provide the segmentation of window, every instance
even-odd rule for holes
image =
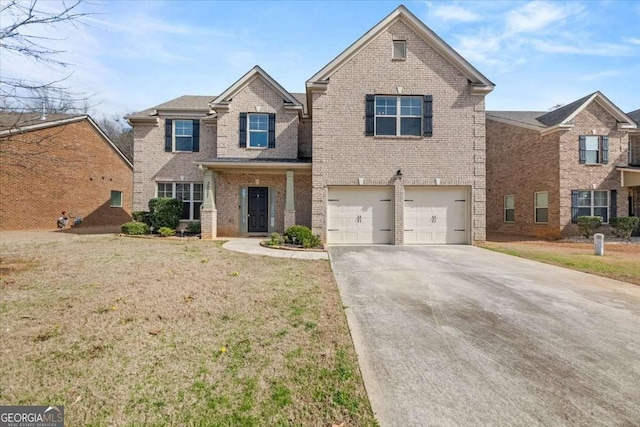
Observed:
[[[514,222],[515,214],[515,197],[512,195],[508,195],[504,197],[504,222]]]
[[[181,120],[165,119],[165,152],[199,152],[199,142],[200,124],[199,120]]]
[[[535,202],[535,223],[548,223],[548,192],[537,192],[534,194]]]
[[[581,135],[579,138],[579,162],[583,164],[608,164],[608,136],[603,136]]]
[[[249,147],[256,148],[267,148],[268,144],[268,114],[249,114],[249,142]]]
[[[393,54],[392,59],[397,60],[402,60],[406,59],[406,41],[404,40],[394,40],[393,43]]]
[[[202,205],[203,197],[203,183],[169,182],[161,182],[157,184],[157,197],[169,197],[178,199],[183,201],[183,209],[181,219],[188,220],[200,220],[200,206]]]
[[[111,192],[110,203],[110,207],[122,207],[122,192],[113,190]]]
[[[575,221],[580,216],[598,216],[602,217],[604,223],[608,223],[609,215],[609,191],[605,190],[575,190],[573,193],[572,208],[573,206],[572,213]]]
[[[418,97],[386,96],[377,96],[375,99],[375,135],[396,136],[404,136],[409,135],[420,136],[422,125],[422,98]]]

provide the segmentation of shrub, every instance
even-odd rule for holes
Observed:
[[[151,221],[151,225],[157,230],[163,227],[171,228],[175,230],[179,225],[182,214],[183,204],[182,200],[171,198],[154,198],[149,200],[149,208]]]
[[[276,232],[272,232],[270,236],[270,240],[267,241],[267,244],[271,246],[279,246],[284,244],[285,242],[285,238],[280,234]]]
[[[168,227],[161,227],[158,231],[160,235],[161,235],[164,237],[174,236],[176,233],[177,232],[173,229]]]
[[[596,229],[602,225],[602,217],[598,216],[578,216],[577,221],[580,232],[584,237],[589,238],[593,235]]]
[[[143,235],[149,233],[149,227],[146,223],[142,222],[137,222],[133,221],[135,222],[130,222],[126,223],[121,226],[121,230],[123,234],[132,235]]]
[[[618,217],[616,218],[611,218],[609,223],[617,237],[629,239],[636,227],[640,224],[640,217]]]
[[[142,222],[148,225],[151,225],[151,216],[149,211],[134,211],[133,210],[132,215],[133,220],[138,222]]]
[[[284,236],[285,242],[290,244],[301,245],[306,248],[313,248],[318,247],[322,245],[322,243],[319,236],[313,235],[311,231],[308,227],[297,225],[295,225],[285,230]]]
[[[201,231],[201,223],[199,222],[189,222],[186,229],[188,233],[200,233]]]

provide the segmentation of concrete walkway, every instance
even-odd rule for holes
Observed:
[[[259,255],[275,257],[300,259],[321,260],[328,259],[327,252],[301,251],[267,248],[260,245],[263,238],[230,238],[230,240],[223,244],[223,248],[228,250],[256,255]]]

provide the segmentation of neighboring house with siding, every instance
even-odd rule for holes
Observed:
[[[297,224],[309,226],[329,244],[370,244],[471,243],[485,239],[485,95],[493,91],[493,84],[404,7],[400,6],[307,81],[305,94],[290,93],[257,65],[220,95],[207,97],[185,96],[127,117],[134,130],[134,210],[145,210],[150,197],[165,195],[184,199],[183,221],[201,220],[203,238],[282,232],[286,227]]]
[[[522,111],[487,111],[487,231],[555,238],[578,234],[576,220],[579,215],[601,215],[605,224],[613,217],[636,214],[640,170],[630,159],[630,135],[637,131],[637,124],[599,91],[550,112]]]
[[[82,226],[118,226],[131,219],[133,166],[88,115],[50,114],[43,118],[38,114],[0,113],[0,153],[2,160],[2,167],[0,171],[0,230],[47,229],[56,228],[56,222],[64,209],[72,219],[80,216],[83,220]]]

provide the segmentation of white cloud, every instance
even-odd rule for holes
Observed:
[[[473,22],[479,21],[481,17],[472,11],[456,5],[442,5],[438,4],[437,6],[430,6],[430,11],[433,16],[444,21]]]
[[[559,23],[568,17],[581,12],[583,8],[579,3],[573,3],[564,5],[537,1],[533,1],[511,11],[506,14],[506,32],[512,34],[537,32],[550,26]]]
[[[624,39],[626,42],[631,44],[640,45],[640,38],[632,37]]]
[[[591,43],[587,46],[540,40],[531,40],[531,46],[535,49],[543,53],[560,54],[573,54],[580,55],[603,56],[610,56],[631,55],[635,54],[634,49],[628,46],[616,44],[602,43]]]

